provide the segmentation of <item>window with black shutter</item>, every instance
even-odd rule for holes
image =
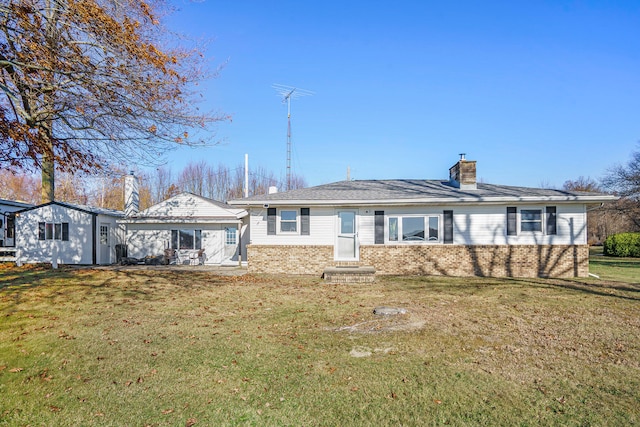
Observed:
[[[41,240],[45,240],[45,222],[39,222],[38,225],[38,239]]]
[[[517,208],[515,207],[507,207],[507,235],[511,236],[512,235],[517,235]]]
[[[310,235],[310,208],[301,208],[300,211],[300,231],[301,235]]]
[[[454,211],[450,210],[443,211],[444,221],[444,244],[453,244],[453,212]]]
[[[268,208],[267,211],[267,234],[270,235],[275,235],[276,233],[276,208]]]
[[[546,235],[556,235],[557,233],[556,218],[557,220],[556,211],[556,206],[546,206]]]
[[[375,244],[384,244],[384,211],[375,211]]]

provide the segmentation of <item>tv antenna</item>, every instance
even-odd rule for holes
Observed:
[[[273,84],[272,86],[282,98],[282,103],[287,103],[287,115],[288,119],[287,128],[287,162],[286,166],[287,180],[287,185],[286,189],[287,191],[291,189],[291,149],[292,145],[291,140],[291,100],[305,96],[312,96],[315,92],[299,88],[278,84]]]

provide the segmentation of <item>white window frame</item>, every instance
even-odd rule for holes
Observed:
[[[393,244],[438,244],[443,242],[442,225],[442,220],[441,215],[435,214],[391,214],[385,217],[385,242]],[[423,229],[426,236],[425,240],[403,240],[403,218],[422,218],[423,222]],[[432,240],[429,236],[429,222],[431,218],[435,218],[438,222],[437,227],[437,238]],[[393,219],[396,223],[396,239],[392,240],[391,225]]]
[[[203,243],[203,234],[201,229],[180,228],[178,229],[171,229],[171,236],[170,241],[171,249],[180,250],[198,250],[202,249]],[[192,247],[182,247],[181,242],[181,234],[189,235],[193,239],[193,243]],[[174,232],[177,234],[175,236],[176,238],[174,242]]]
[[[530,206],[532,207],[519,208],[518,213],[518,231],[520,234],[531,235],[541,235],[545,234],[546,226],[545,222],[546,210],[544,207],[534,206]],[[540,211],[540,221],[523,221],[523,211]],[[522,227],[523,223],[537,223],[540,222],[540,230],[524,230]]]
[[[226,227],[225,230],[225,244],[228,245],[236,245],[237,243],[237,239],[238,227],[234,226],[230,227]]]
[[[277,229],[280,234],[287,234],[291,235],[295,234],[299,234],[300,230],[300,213],[299,209],[286,209],[284,208],[279,210],[277,215],[278,221]],[[291,212],[295,213],[295,220],[283,220],[282,218],[284,212]],[[283,230],[283,224],[295,224],[295,230]]]

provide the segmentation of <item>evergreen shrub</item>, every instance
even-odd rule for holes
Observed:
[[[604,243],[603,253],[607,256],[624,257],[640,257],[640,233],[620,233],[608,236]]]

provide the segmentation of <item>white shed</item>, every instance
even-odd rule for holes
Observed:
[[[196,259],[195,254],[201,251],[204,253],[202,261],[208,265],[239,264],[246,259],[246,245],[249,239],[248,225],[245,221],[247,210],[235,208],[221,202],[184,192],[139,212],[134,212],[117,222],[126,226],[126,234],[127,256],[135,258],[162,255],[167,248],[178,252],[178,263],[189,263]]]
[[[116,245],[123,242],[122,228],[115,221],[124,216],[124,212],[54,201],[21,210],[15,213],[16,240],[16,263],[84,264],[113,264],[116,260]]]

